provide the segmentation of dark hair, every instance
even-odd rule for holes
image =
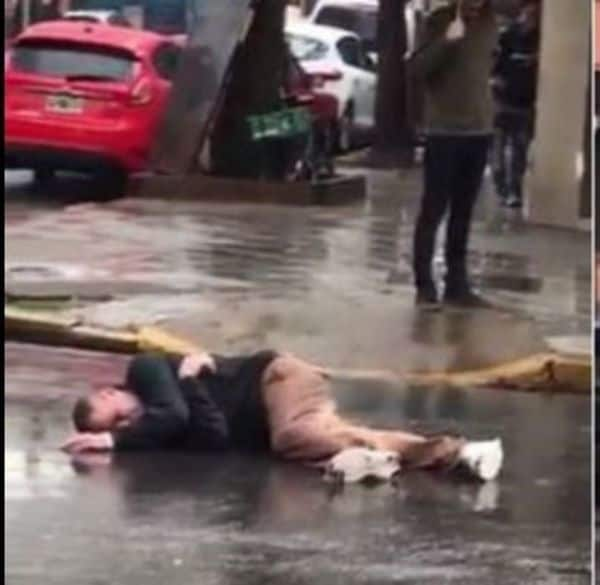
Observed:
[[[89,397],[81,397],[76,402],[72,411],[72,420],[75,427],[78,432],[87,432],[91,431],[90,421],[92,413],[92,405]]]

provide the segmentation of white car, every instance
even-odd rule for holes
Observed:
[[[334,28],[309,24],[302,22],[290,22],[286,24],[285,35],[292,54],[301,64],[303,68],[313,79],[315,90],[336,96],[339,105],[337,135],[338,148],[343,151],[349,150],[358,137],[367,135],[374,129],[374,111],[377,79],[375,64],[369,56],[360,38],[356,34]]]
[[[308,22],[342,29],[353,32],[359,36],[363,41],[372,58],[377,60],[377,15],[379,8],[379,0],[318,0],[306,18]],[[411,53],[414,49],[416,42],[416,11],[421,9],[418,2],[405,2],[405,16],[407,28],[407,53]]]
[[[76,10],[65,12],[62,17],[63,20],[87,22],[98,24],[104,24],[125,27],[131,27],[130,23],[118,10]]]

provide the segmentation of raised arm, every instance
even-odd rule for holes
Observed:
[[[452,18],[453,11],[449,9],[440,9],[430,15],[427,20],[422,44],[416,51],[413,58],[416,71],[425,79],[430,79],[445,68],[453,59],[458,46],[464,36],[464,31],[454,30],[456,26]]]

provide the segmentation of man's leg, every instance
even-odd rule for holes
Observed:
[[[362,439],[366,446],[371,448],[396,452],[399,456],[401,466],[408,469],[445,468],[450,468],[456,465],[459,461],[461,449],[466,443],[464,438],[445,435],[438,435],[434,437],[426,437],[422,435],[401,431],[371,429],[371,428],[352,425],[348,430]]]
[[[309,462],[316,462],[327,459],[346,447],[352,446],[355,437],[347,435],[337,424],[336,406],[330,395],[329,384],[324,374],[318,368],[291,356],[280,356],[266,369],[262,381],[262,392],[269,425],[271,448],[275,454],[285,459]]]
[[[492,155],[493,173],[496,192],[502,204],[506,203],[508,195],[507,178],[506,163],[508,142],[506,129],[503,124],[501,119],[497,119],[495,129]]]
[[[441,221],[447,209],[449,198],[449,186],[453,172],[455,149],[455,139],[450,136],[429,136],[427,139],[424,166],[424,190],[420,210],[415,229],[413,251],[413,266],[417,291],[417,300],[425,302],[437,302],[437,294],[432,273],[432,262],[437,232]]]
[[[520,207],[522,204],[523,181],[527,165],[527,155],[531,138],[529,121],[526,116],[519,116],[515,120],[511,135],[512,156],[511,161],[510,188],[510,194],[508,202],[509,206],[514,207]]]
[[[473,296],[470,286],[467,271],[467,254],[473,209],[479,192],[488,158],[489,138],[485,136],[470,137],[466,136],[461,138],[460,157],[457,163],[456,178],[452,191],[450,205],[450,216],[447,229],[446,250],[446,261],[447,269],[445,299],[451,302],[468,302]]]
[[[280,357],[266,369],[262,382],[263,397],[270,427],[272,452],[285,459],[299,461],[305,464],[324,467],[330,458],[347,448],[358,447],[392,451],[398,454],[401,465],[405,468],[449,468],[462,464],[483,480],[493,479],[499,471],[502,461],[502,449],[500,441],[473,443],[458,437],[444,436],[430,438],[406,432],[377,430],[350,423],[339,416],[329,392],[329,384],[320,369],[291,357]]]
[[[399,455],[402,465],[412,468],[449,466],[456,463],[460,449],[465,444],[463,439],[451,437],[428,438],[407,432],[377,430],[347,422],[338,415],[335,404],[330,395],[329,383],[317,368],[293,357],[280,357],[272,363],[263,376],[263,396],[268,417],[273,452],[284,459],[316,464],[324,462],[342,450],[352,447],[362,447],[394,451]]]

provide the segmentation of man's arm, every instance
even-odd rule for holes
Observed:
[[[188,435],[187,446],[191,448],[214,451],[227,449],[230,445],[230,436],[229,427],[224,414],[211,397],[206,388],[204,381],[207,377],[217,373],[218,364],[223,362],[223,358],[206,352],[201,352],[181,357],[170,353],[167,357],[171,372],[180,379],[181,390],[190,411],[190,418],[193,422]]]
[[[225,415],[215,403],[208,392],[203,381],[195,377],[189,376],[181,379],[180,383],[182,392],[188,403],[192,424],[189,430],[186,446],[193,449],[212,451],[226,450],[230,445],[230,436],[229,427]]]
[[[455,22],[449,14],[449,9],[440,9],[429,16],[426,24],[423,43],[413,57],[416,69],[425,80],[433,77],[451,62],[456,52],[458,45],[464,36],[465,30],[456,30]]]
[[[167,360],[159,355],[143,354],[134,358],[130,364],[126,377],[126,387],[137,395],[143,405],[144,411],[140,418],[129,426],[117,430],[112,433],[115,449],[146,449],[166,446],[174,439],[186,431],[189,418],[189,410],[179,387],[177,379],[170,370]]]

